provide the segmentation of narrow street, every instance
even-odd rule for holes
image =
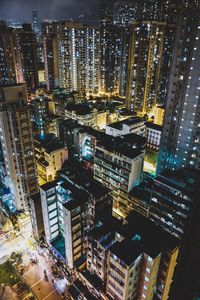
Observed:
[[[0,235],[0,264],[5,262],[10,256],[12,252],[22,253],[22,263],[18,269],[23,269],[21,278],[24,283],[29,287],[30,287],[33,293],[37,298],[39,300],[58,300],[62,299],[61,295],[66,289],[68,282],[64,277],[63,279],[55,278],[52,274],[52,261],[46,252],[38,247],[32,237],[32,235],[30,219],[26,218],[25,220],[19,222],[20,226],[20,231],[18,232],[14,231],[10,225],[6,227],[4,232]],[[46,278],[44,277],[46,272]]]
[[[25,267],[25,271],[23,274],[22,279],[31,289],[36,297],[40,300],[50,299],[54,300],[61,299],[60,294],[66,290],[67,284],[67,279],[55,279],[51,271],[51,261],[47,258],[46,253],[41,255],[40,255],[36,249],[31,251],[26,251],[23,256],[23,260]],[[34,258],[38,263],[32,263],[30,258]],[[47,279],[45,279],[44,272],[46,269]]]

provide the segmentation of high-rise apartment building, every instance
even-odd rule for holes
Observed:
[[[105,26],[101,27],[101,93],[111,95],[117,95],[121,94],[123,96],[125,95],[126,83],[127,78],[128,58],[128,52],[129,38],[130,32],[128,28],[119,28],[114,25],[109,26]]]
[[[66,179],[71,182],[77,187],[77,186],[82,190],[86,191],[90,196],[89,203],[89,207],[87,219],[87,224],[90,229],[94,227],[97,222],[109,216],[111,216],[112,212],[112,199],[110,195],[110,191],[108,188],[101,184],[93,178],[92,174],[85,169],[82,164],[75,159],[72,159],[67,161],[63,167],[61,172],[59,174],[61,178]]]
[[[157,172],[159,173],[163,170],[168,169],[178,169],[187,166],[193,166],[199,169],[200,163],[200,140],[199,123],[200,103],[199,99],[200,95],[200,74],[199,70],[200,62],[199,54],[200,46],[200,24],[199,9],[185,9],[181,11],[179,21],[177,28],[176,36],[172,58],[171,70],[170,75],[168,89],[163,131],[162,136],[158,162]]]
[[[57,39],[58,45],[58,50],[59,86],[68,90],[69,91],[77,91],[85,98],[86,88],[85,83],[86,79],[86,75],[85,68],[86,64],[85,55],[85,51],[86,45],[84,25],[82,23],[64,22],[60,22]]]
[[[142,19],[148,20],[167,21],[170,23],[173,22],[177,23],[178,19],[178,15],[181,9],[185,7],[192,8],[199,8],[200,6],[200,1],[198,0],[147,0],[143,1],[140,2],[143,2],[141,6],[142,14],[141,12]]]
[[[176,22],[177,20],[177,14],[179,10],[184,4],[184,0],[145,0],[147,1],[143,1],[142,10],[142,19],[148,20],[167,21],[171,23],[172,22]],[[189,0],[190,4],[192,1]]]
[[[5,176],[3,179],[6,185],[10,188],[16,208],[24,210],[28,209],[30,195],[36,193],[38,188],[37,182],[35,161],[33,149],[33,144],[31,123],[31,119],[28,106],[26,102],[27,100],[26,85],[15,85],[17,86],[2,87],[0,91],[0,103],[1,107],[0,114],[0,128],[1,144],[5,167]]]
[[[54,115],[55,111],[55,108],[53,100],[44,96],[44,94],[39,94],[36,99],[32,99],[30,104],[32,116],[32,120],[33,124],[34,134],[39,134],[50,133],[49,128],[50,124],[54,118],[59,118]]]
[[[141,3],[140,5],[139,1],[117,1],[114,3],[113,12],[113,24],[118,26],[121,27],[121,26],[124,27],[130,26],[131,24],[132,23],[140,18],[141,10]]]
[[[16,61],[17,83],[26,83],[28,89],[38,88],[38,65],[37,46],[35,33],[32,31],[31,24],[24,24],[23,23],[22,28],[17,28],[13,29],[15,38],[16,60]]]
[[[163,227],[166,231],[180,239],[181,249],[178,259],[178,264],[175,272],[174,281],[170,297],[172,299],[184,299],[182,300],[193,299],[199,295],[199,283],[198,276],[200,243],[197,233],[200,229],[199,220],[200,206],[199,197],[200,189],[199,185],[200,179],[200,171],[193,168],[180,168],[182,169],[171,171],[171,170],[163,172],[153,181],[149,209],[148,217],[154,221],[159,227]]]
[[[100,88],[100,31],[98,27],[91,26],[87,26],[85,29],[86,41],[86,88],[86,94],[87,96],[94,95],[94,96],[99,94]]]
[[[135,13],[135,5],[131,4],[130,2],[126,3],[120,1],[115,3],[109,2],[102,3],[100,19],[101,43],[101,87],[101,93],[109,95],[116,95],[125,96],[126,91],[128,64],[129,48],[130,30],[129,28]],[[121,16],[121,11],[123,13]]]
[[[41,30],[38,18],[38,12],[36,8],[34,8],[32,12],[32,29],[36,37],[37,45],[38,64],[41,68],[40,72],[41,71],[44,71],[44,67],[43,66],[44,61],[43,44],[41,38]]]
[[[87,244],[86,241],[86,234],[88,230],[94,227],[98,218],[104,217],[111,214],[111,203],[109,193],[109,189],[105,188],[92,178],[87,176],[83,169],[82,171],[79,164],[78,168],[72,161],[66,169],[61,172],[60,178],[56,181],[44,184],[40,187],[40,191],[44,224],[44,228],[46,240],[67,262],[69,268],[77,267],[86,261]]]
[[[69,182],[57,182],[53,182],[44,184],[40,188],[40,192],[42,207],[42,211],[44,223],[44,229],[46,241],[66,260],[69,267],[73,268],[76,261],[86,253],[86,241],[85,237],[86,223],[86,218],[88,210],[88,195],[85,191],[80,191]]]
[[[200,1],[198,0],[183,0],[184,5],[187,7],[200,7]]]
[[[192,212],[195,206],[196,206],[197,198],[194,194],[198,194],[198,182],[200,178],[200,174],[197,170],[193,169],[181,169],[174,171],[167,171],[162,173],[154,180],[152,188],[151,199],[149,213],[149,217],[172,234],[179,238],[183,238],[186,234],[188,228],[191,222],[191,218]]]
[[[173,39],[174,27],[162,22],[154,21],[140,21],[142,22],[137,22],[132,25],[131,37],[129,54],[128,73],[127,88],[126,92],[127,100],[126,105],[130,110],[146,114],[150,112],[156,105],[156,104],[165,100],[169,70],[170,59]]]
[[[15,67],[16,61],[15,63],[14,43],[13,34],[11,29],[7,27],[6,22],[2,21],[0,21],[0,84],[2,85],[6,85],[16,83],[16,72]]]
[[[95,149],[94,164],[94,177],[99,181],[112,190],[113,202],[113,213],[120,218],[124,218],[133,208],[131,201],[128,194],[135,186],[139,185],[142,179],[143,165],[144,161],[145,149],[145,138],[134,134],[128,134],[121,137],[112,137],[108,135],[103,138],[97,142]]]
[[[171,2],[171,0],[162,0],[164,1],[158,0],[146,0],[148,1],[143,1],[142,14],[142,18],[148,20],[153,20],[162,21],[166,19],[169,6],[169,2]]]
[[[49,22],[43,22],[41,26],[42,35],[43,51],[44,56],[45,74],[45,81],[47,88],[47,90],[51,90],[59,86],[58,77],[58,60],[56,33],[57,27],[57,23],[48,21]]]
[[[113,4],[110,0],[108,1],[103,0],[101,3],[100,12],[100,25],[103,26],[109,26],[113,24]]]
[[[58,86],[65,89],[69,92],[75,91],[79,93],[81,98],[85,98],[87,96],[98,94],[100,87],[100,32],[98,27],[92,26],[87,26],[81,23],[63,21],[58,23],[54,22],[47,22],[42,24],[43,40],[45,64],[46,80],[47,87],[49,90]]]
[[[38,42],[39,40],[39,27],[38,18],[38,14],[37,9],[33,9],[32,14],[32,28],[34,33],[35,33],[37,40]]]

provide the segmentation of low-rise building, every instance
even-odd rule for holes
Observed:
[[[34,139],[34,144],[36,160],[37,172],[38,172],[39,182],[41,184],[55,180],[57,176],[58,171],[60,171],[64,163],[68,158],[68,152],[67,148],[63,145],[63,142],[59,141],[55,136],[51,135],[39,135],[41,136],[36,136]]]
[[[146,133],[146,127],[144,119],[136,116],[129,118],[122,121],[121,121],[107,125],[106,128],[106,134],[111,135],[115,137],[117,136],[121,136],[132,133],[140,135],[145,137]]]
[[[133,210],[137,212],[146,217],[148,216],[150,203],[151,199],[152,185],[153,185],[154,177],[144,172],[143,175],[142,182],[137,186],[130,191],[129,196],[133,205]]]
[[[74,148],[75,152],[78,156],[79,160],[83,161],[83,164],[84,162],[86,168],[88,168],[92,170],[94,169],[94,158],[96,145],[98,141],[99,141],[106,136],[106,134],[90,127],[82,126],[81,128],[77,129],[74,130]]]
[[[76,120],[80,125],[87,126],[95,127],[101,129],[105,129],[106,125],[107,115],[106,110],[101,110],[103,109],[98,110],[97,108],[91,108],[87,103],[79,104],[75,104],[71,103],[65,106],[65,118],[70,119]]]

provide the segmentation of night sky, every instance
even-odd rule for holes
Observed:
[[[68,19],[73,18],[75,19],[81,15],[84,15],[84,20],[89,20],[93,21],[97,20],[99,12],[99,6],[100,0],[37,0],[0,0],[0,19],[12,19],[18,21],[31,21],[32,15],[32,9],[37,7],[39,19]]]

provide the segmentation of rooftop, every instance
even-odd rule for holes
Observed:
[[[104,186],[93,178],[92,174],[85,170],[83,168],[79,162],[75,160],[69,160],[67,161],[66,161],[60,174],[61,177],[68,179],[72,182],[85,190],[90,194],[96,198],[98,198],[110,192],[108,188]]]
[[[146,122],[146,127],[149,128],[159,131],[162,131],[162,126],[157,124],[155,124],[151,122]]]
[[[152,221],[135,212],[134,212],[129,215],[125,224],[113,217],[100,224],[97,224],[93,230],[89,234],[89,239],[96,240],[102,243],[109,238],[109,234],[111,234],[112,241],[110,242],[109,247],[110,251],[126,264],[130,265],[143,253],[147,254],[153,258],[157,257],[160,253],[165,251],[172,250],[179,246],[179,240],[174,237]],[[119,239],[113,239],[113,233],[124,238],[120,243]]]
[[[129,118],[118,122],[107,125],[107,126],[117,129],[121,130],[123,128],[123,124],[124,125],[130,126],[142,123],[144,123],[144,119],[136,116]]]
[[[40,193],[38,193],[40,192],[36,193],[32,195],[31,196],[31,200],[36,203],[36,202],[40,202]]]
[[[145,203],[149,203],[151,198],[151,192],[154,178],[147,173],[144,172],[143,175],[143,181],[137,186],[132,189],[129,194],[133,197],[141,200],[145,202]]]
[[[39,135],[34,137],[34,143],[36,147],[40,147],[44,148],[47,153],[49,153],[57,151],[64,148],[63,142],[61,141],[53,135],[51,134],[47,135]]]
[[[55,181],[49,182],[46,183],[40,186],[41,189],[45,191],[49,190],[56,187],[57,183],[56,179]]]
[[[86,115],[91,113],[92,111],[88,104],[84,103],[82,104],[78,104],[70,103],[68,104],[67,104],[65,109],[68,111],[75,111],[77,115]]]
[[[96,224],[94,228],[90,231],[89,236],[90,236],[94,239],[98,240],[100,242],[105,237],[111,233],[117,232],[121,234],[122,236],[126,235],[124,231],[124,228],[121,221],[118,219],[114,217],[108,217],[102,224],[101,222]]]
[[[173,250],[174,249],[178,246],[179,246],[179,240],[177,239],[162,228],[149,219],[139,214],[140,213],[132,212],[127,219],[128,223],[125,227],[127,231],[128,235],[131,239],[135,236],[139,236],[141,237],[141,241],[140,241],[143,247],[144,252],[151,256],[152,258],[157,256],[157,255],[163,251]]]
[[[91,294],[90,293],[86,286],[83,285],[80,280],[76,279],[73,284],[69,287],[68,292],[72,298],[72,299],[77,300],[82,299],[82,296],[84,296],[84,299],[91,300],[96,300],[96,298]]]
[[[83,126],[81,127],[83,131],[87,132],[87,134],[92,136],[96,138],[98,140],[99,140],[107,136],[104,132],[99,131],[91,127],[85,126]]]
[[[136,241],[125,239],[124,240],[120,242],[116,242],[115,244],[111,246],[110,251],[112,253],[115,255],[127,265],[129,266],[130,265],[143,253],[143,248],[140,242],[141,241]],[[128,252],[127,250],[128,248]]]
[[[102,288],[102,282],[100,278],[95,274],[92,274],[86,269],[85,268],[82,272],[82,274],[86,279],[87,280],[98,290],[101,288]]]
[[[142,153],[145,147],[146,141],[147,140],[143,137],[132,133],[123,136],[117,137],[113,137],[106,135],[103,139],[98,142],[97,141],[97,146],[102,147],[107,150],[107,151],[121,154],[132,159],[136,157]]]
[[[61,127],[65,127],[71,129],[78,128],[82,126],[80,125],[79,125],[77,121],[73,119],[61,119],[59,123],[60,128]]]
[[[171,171],[164,171],[163,173],[159,174],[156,180],[156,181],[160,181],[175,188],[185,192],[186,193],[195,193],[198,191],[199,194],[200,190],[200,171],[193,168],[180,168],[182,169]]]
[[[106,103],[102,101],[98,101],[94,100],[95,101],[88,101],[77,104],[71,102],[66,105],[65,108],[68,112],[69,111],[73,112],[72,111],[76,112],[77,115],[85,115],[90,114],[95,110],[99,112],[105,112],[107,108],[107,107]]]
[[[77,207],[82,205],[86,203],[87,203],[89,197],[87,193],[83,191],[79,192],[77,192],[79,191],[75,192],[70,195],[72,198],[73,199],[63,204],[63,207],[70,211],[71,211]]]

